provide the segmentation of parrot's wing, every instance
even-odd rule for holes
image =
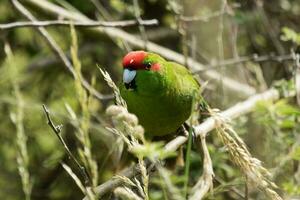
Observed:
[[[201,88],[201,86],[197,79],[196,80],[190,70],[185,67],[184,66],[174,62],[168,62],[172,67],[177,75],[178,75],[187,79],[190,84],[190,86],[197,89],[197,93],[199,94],[196,98],[198,99],[200,110],[203,112],[207,112],[209,108],[209,106],[208,104],[202,96],[201,93],[202,93]]]
[[[200,84],[193,76],[193,75],[190,70],[189,70],[185,67],[184,66],[174,62],[168,62],[168,64],[170,64],[174,70],[175,73],[180,76],[184,78],[185,78],[190,81],[191,84],[196,84],[196,88],[197,86],[200,91],[201,84],[200,86]]]

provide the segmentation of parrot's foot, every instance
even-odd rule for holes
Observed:
[[[185,135],[183,136],[189,137],[189,131],[191,131],[192,141],[193,145],[195,143],[197,136],[196,136],[194,128],[190,126],[185,122],[177,131],[178,133],[178,135]]]

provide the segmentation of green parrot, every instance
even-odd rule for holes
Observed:
[[[144,127],[147,137],[160,136],[164,136],[176,132],[189,117],[191,115],[194,98],[202,99],[200,92],[200,85],[194,78],[188,69],[179,64],[172,62],[166,60],[157,54],[143,51],[131,51],[123,59],[123,81],[120,85],[120,93],[122,97],[126,102],[128,107],[128,111],[134,114],[138,117],[140,124]]]

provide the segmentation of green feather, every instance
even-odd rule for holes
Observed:
[[[126,89],[124,85],[120,85],[121,96],[123,97],[127,104],[129,112],[134,113],[139,119],[140,124],[145,128],[147,136],[161,136],[173,133],[188,119],[191,113],[193,98],[196,96],[200,97],[200,85],[193,77],[191,73],[183,66],[173,62],[168,62],[156,54],[149,53],[143,62],[159,63],[161,67],[159,71],[138,70],[135,79],[136,85],[136,89]]]

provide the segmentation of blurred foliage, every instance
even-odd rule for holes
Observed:
[[[280,38],[284,41],[291,41],[298,45],[300,45],[300,33],[298,33],[291,29],[290,28],[284,27],[283,29],[282,27],[283,36]]]
[[[82,145],[76,136],[80,123],[86,120],[87,109],[83,114],[83,104],[78,96],[78,85],[62,63],[55,55],[47,43],[34,28],[20,28],[0,32],[0,142],[0,199],[11,200],[24,199],[21,179],[18,173],[17,154],[17,130],[9,115],[18,108],[18,100],[15,96],[11,79],[18,84],[22,95],[24,117],[23,122],[27,143],[29,161],[28,166],[32,187],[31,199],[82,199],[83,195],[72,179],[61,166],[61,162],[67,163],[81,179],[79,172],[68,158],[62,146],[48,125],[41,104],[46,104],[55,123],[63,125],[62,136],[76,157],[80,157],[78,150]],[[172,0],[145,0],[139,2],[143,19],[157,18],[161,25],[154,27],[145,27],[149,40],[181,53],[186,45],[190,55],[203,64],[207,65],[229,59],[239,60],[239,56],[268,55],[282,55],[289,54],[291,49],[299,53],[300,37],[300,2],[295,0],[253,1],[245,1],[231,0],[227,2],[226,14],[210,18],[206,21],[185,22],[186,40],[182,39],[181,27],[177,21],[179,15],[190,16],[207,16],[220,11],[225,1],[193,0],[178,1]],[[242,117],[232,122],[237,133],[244,139],[253,155],[263,161],[263,165],[271,171],[273,180],[279,187],[278,191],[285,199],[300,198],[300,140],[299,136],[300,126],[300,111],[293,98],[285,98],[277,102],[259,102],[254,113]],[[102,66],[118,84],[122,77],[121,58],[127,51],[126,46],[135,49],[122,41],[109,38],[103,34],[99,34],[89,29],[77,28],[78,50],[82,76],[89,82],[95,77],[95,88],[104,95],[113,93],[100,74],[95,64]],[[115,102],[111,100],[98,100],[87,93],[89,100],[88,112],[89,128],[85,131],[90,137],[92,157],[97,163],[99,176],[96,182],[102,183],[121,170],[134,162],[131,154],[125,151],[120,155],[119,140],[104,128],[112,126],[112,122],[105,114],[106,107]],[[215,172],[214,191],[206,195],[207,199],[243,199],[245,187],[245,178],[231,162],[227,151],[213,131],[208,136],[207,141]],[[262,62],[247,61],[225,66],[217,69],[224,75],[254,87],[259,91],[265,90],[279,79],[292,79],[295,67],[292,59],[281,62],[268,61]],[[133,1],[109,0],[50,0],[58,5],[73,10],[79,11],[91,18],[101,20],[122,20],[135,18]],[[222,109],[230,107],[240,100],[239,95],[234,94],[223,87],[222,81],[203,80],[201,73],[199,78],[201,82],[209,81],[203,94],[210,106]],[[193,147],[190,157],[189,187],[193,187],[202,173],[202,155],[201,148]],[[47,30],[63,50],[69,55],[72,41],[69,27],[49,27]],[[12,5],[9,0],[0,0],[0,23],[5,23],[26,20]],[[156,173],[150,176],[150,199],[165,199],[164,180]],[[177,188],[182,188],[184,181],[184,168],[179,166],[169,169],[168,177]],[[57,19],[59,16],[53,16],[29,4],[23,3],[40,20]],[[249,186],[250,199],[267,199],[253,187]],[[140,154],[144,154],[152,149],[161,150],[160,142],[145,149],[135,149]],[[138,27],[129,27],[123,29],[139,38],[140,34]],[[13,62],[9,63],[4,46],[10,46],[13,56]],[[104,198],[112,200],[113,194]],[[72,111],[77,116],[72,118]]]
[[[261,156],[264,156],[264,160],[266,164],[272,169],[273,174],[273,178],[278,181],[289,194],[294,195],[299,195],[299,185],[296,181],[299,179],[299,175],[295,174],[294,179],[287,175],[288,172],[293,174],[295,169],[295,162],[297,163],[299,159],[299,136],[300,126],[299,122],[300,116],[300,108],[290,105],[288,101],[285,99],[279,101],[274,104],[270,102],[260,102],[257,106],[257,112],[253,114],[253,117],[257,123],[261,125],[265,132],[264,136],[262,138],[262,147],[263,147],[260,151],[266,152]]]

